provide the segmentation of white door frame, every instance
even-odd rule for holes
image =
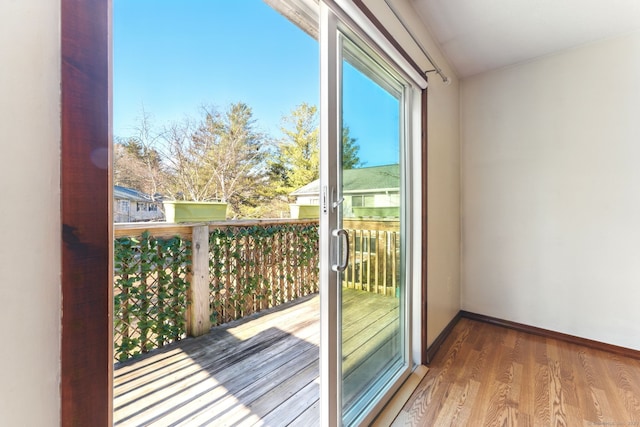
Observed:
[[[404,313],[404,323],[409,326],[409,333],[406,337],[409,366],[402,372],[395,386],[388,390],[377,404],[371,408],[371,413],[358,421],[366,423],[372,421],[376,414],[410,373],[418,351],[411,345],[416,335],[411,333],[411,325],[419,329],[420,323],[414,322],[421,317],[412,313],[415,299],[421,292],[412,292],[421,282],[414,280],[421,275],[415,272],[413,267],[420,267],[420,262],[413,262],[412,251],[417,245],[410,240],[415,223],[410,219],[421,206],[419,194],[415,193],[417,186],[412,185],[410,171],[415,164],[413,153],[419,158],[420,112],[420,89],[426,87],[426,80],[411,68],[402,57],[356,7],[349,2],[324,0],[320,2],[319,25],[320,59],[320,156],[321,160],[320,173],[320,292],[321,296],[320,393],[321,426],[342,426],[341,377],[341,330],[340,326],[341,310],[339,275],[331,271],[331,265],[337,263],[335,249],[339,242],[331,234],[339,225],[334,205],[340,197],[340,175],[336,173],[340,160],[339,150],[341,137],[341,90],[342,86],[340,69],[342,60],[339,28],[347,28],[366,43],[398,72],[410,86],[406,90],[403,107],[405,111],[403,127],[409,142],[401,150],[402,162],[407,169],[402,182],[405,200],[414,202],[402,215],[405,228],[402,250],[407,254],[404,275],[406,282],[407,302]]]

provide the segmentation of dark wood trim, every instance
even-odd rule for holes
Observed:
[[[516,330],[518,331],[553,339],[564,341],[573,344],[584,346],[592,349],[604,351],[631,358],[640,359],[640,351],[632,349],[604,343],[599,341],[592,340],[571,335],[514,322],[493,317],[466,311],[460,311],[460,317],[483,322]]]
[[[61,426],[108,426],[112,424],[112,364],[111,267],[112,249],[110,153],[109,92],[109,0],[61,0],[61,205],[62,260],[61,271],[62,293],[61,384]]]
[[[427,314],[428,304],[428,263],[427,259],[428,251],[428,154],[428,101],[427,89],[423,89],[421,96],[421,167],[420,175],[422,192],[421,221],[421,253],[422,251],[421,276],[422,280],[421,287],[421,343],[422,341],[421,364],[427,364],[431,360],[429,354],[427,347],[428,338],[427,334],[428,318]]]
[[[454,317],[447,325],[434,341],[431,346],[430,345],[426,351],[426,359],[424,364],[428,364],[432,362],[437,352],[448,337],[451,333],[453,329],[458,322],[461,318],[461,312],[458,312]]]
[[[363,0],[353,0],[353,2],[365,15],[369,20],[385,37],[394,47],[420,75],[424,75],[424,71],[420,67],[413,59],[393,36],[384,26],[371,10],[366,6]]]

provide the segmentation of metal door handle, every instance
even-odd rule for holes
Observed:
[[[338,239],[342,236],[344,237],[343,242],[343,249],[342,253],[343,255],[343,259],[341,264],[332,264],[332,270],[337,272],[341,272],[345,271],[348,265],[349,259],[349,239],[348,232],[343,229],[337,229],[332,231],[332,235]]]

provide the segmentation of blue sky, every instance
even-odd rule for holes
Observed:
[[[113,71],[114,135],[124,137],[132,133],[143,108],[152,117],[152,123],[158,126],[182,119],[186,115],[197,118],[200,105],[214,105],[223,111],[230,103],[242,101],[252,107],[259,129],[275,137],[280,135],[281,118],[302,102],[319,105],[318,43],[260,0],[113,0]],[[350,67],[345,67],[344,119],[361,147],[360,155],[367,167],[398,162],[397,137],[397,102],[379,87]]]

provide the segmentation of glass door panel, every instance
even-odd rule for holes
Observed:
[[[411,107],[411,86],[368,45],[359,36],[357,26],[348,26],[324,3],[320,2],[321,99],[320,120],[321,159],[320,196],[321,355],[320,360],[321,384],[321,426],[368,425],[408,374],[411,366],[409,340],[407,267],[408,227],[407,170],[407,112]]]
[[[342,112],[338,169],[340,173],[338,223],[348,236],[341,257],[348,257],[347,268],[340,273],[341,369],[341,396],[344,425],[359,423],[408,366],[405,325],[404,259],[405,255],[402,249],[403,213],[403,182],[401,178],[403,145],[403,85],[380,65],[372,56],[353,42],[354,37],[341,35],[341,86],[340,111]]]

